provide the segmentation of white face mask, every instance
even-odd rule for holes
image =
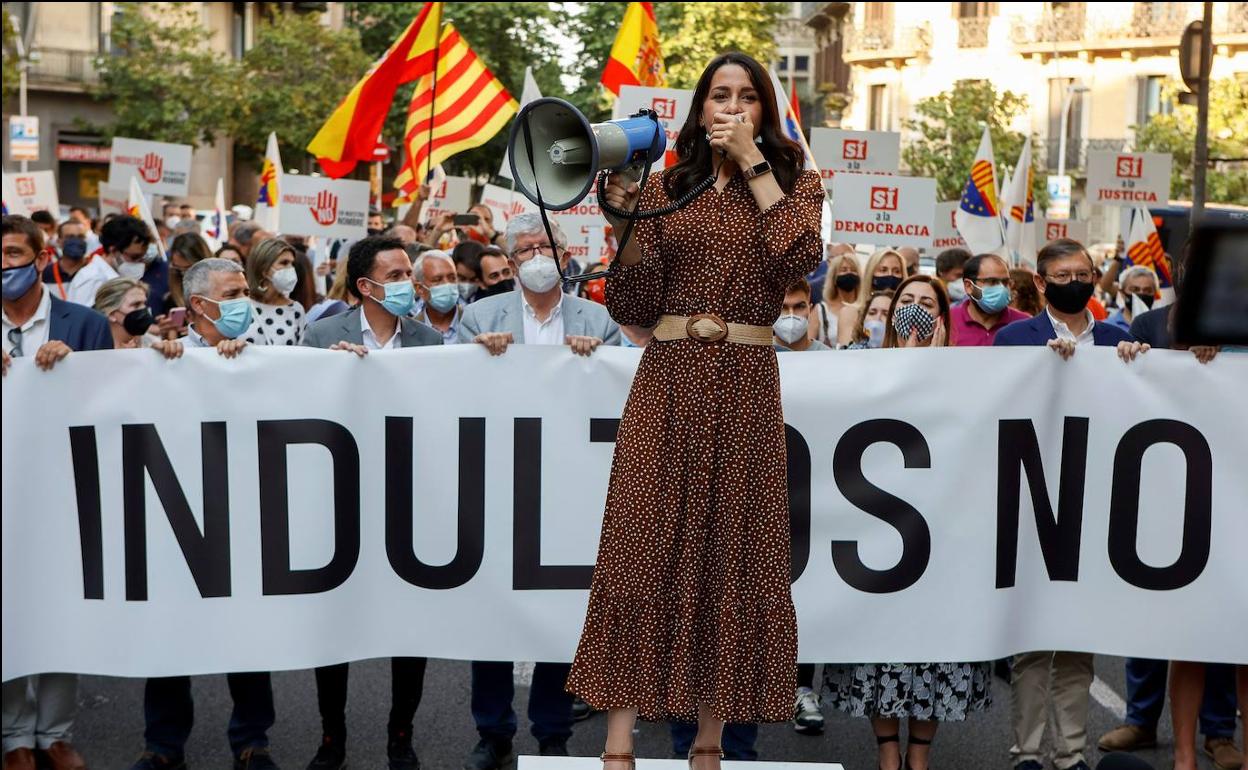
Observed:
[[[553,258],[539,253],[520,265],[518,273],[519,279],[522,285],[529,290],[539,294],[549,291],[556,286],[559,280],[558,266]]]
[[[791,345],[808,335],[808,320],[805,316],[791,315],[780,316],[773,325],[773,330],[776,336],[787,344]]]
[[[130,262],[123,259],[119,264],[117,270],[120,277],[135,280],[141,279],[144,275],[147,265],[143,262]]]
[[[297,282],[297,274],[295,268],[291,266],[279,270],[273,273],[270,280],[275,290],[284,297],[289,297]]]

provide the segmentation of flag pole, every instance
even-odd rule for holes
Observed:
[[[430,106],[430,123],[427,144],[427,155],[426,159],[427,171],[424,183],[428,184],[432,178],[432,148],[436,110],[436,92],[438,77],[442,22],[442,12],[440,4],[438,14],[437,32],[435,40]]]

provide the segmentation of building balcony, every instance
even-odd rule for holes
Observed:
[[[1065,167],[1068,175],[1083,176],[1089,151],[1122,151],[1129,141],[1125,136],[1115,138],[1072,138],[1067,140]],[[1043,160],[1046,170],[1051,173],[1056,173],[1061,150],[1059,139],[1037,139],[1033,144],[1035,156]]]
[[[1078,44],[1087,37],[1087,24],[1085,3],[1077,3],[1065,7],[1063,13],[1057,14],[1046,13],[1038,21],[1016,17],[1011,19],[1011,40],[1020,53],[1030,53],[1040,51],[1053,51],[1055,47],[1060,48],[1065,44]]]
[[[957,19],[958,25],[958,48],[987,48],[989,37],[989,27],[993,18],[984,16],[982,17],[966,17]]]
[[[90,51],[51,48],[37,48],[31,54],[28,73],[28,87],[59,91],[82,91],[99,82],[99,74],[95,65],[96,51]]]
[[[1231,33],[1242,34],[1248,34],[1248,2],[1232,2],[1227,4],[1227,31]],[[1215,25],[1215,37],[1218,32]]]
[[[863,65],[882,64],[889,61],[900,61],[924,55],[931,49],[931,32],[927,25],[897,28],[891,22],[869,22],[862,25],[848,28],[843,58],[846,63]]]
[[[1129,58],[1142,50],[1169,50],[1177,47],[1185,27],[1201,14],[1197,3],[1161,2],[1157,3],[1134,3],[1129,20],[1112,23],[1095,23],[1087,20],[1081,4],[1073,4],[1062,17],[1047,13],[1038,20],[1027,17],[1011,18],[1011,39],[1018,53],[1035,55],[1056,54],[1106,55],[1121,54]],[[1228,45],[1235,47],[1248,46],[1248,2],[1226,3],[1226,20],[1215,16],[1214,35],[1215,46]]]

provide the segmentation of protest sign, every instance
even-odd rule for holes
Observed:
[[[439,182],[436,178],[431,186],[430,197],[421,212],[421,223],[435,222],[443,216],[466,213],[471,204],[471,195],[472,181],[466,176],[446,176]]]
[[[1044,219],[1043,242],[1045,243],[1062,238],[1074,240],[1082,244],[1087,245],[1089,233],[1089,222],[1081,220],[1061,219],[1050,219]]]
[[[109,186],[120,189],[129,189],[130,179],[136,177],[143,183],[145,192],[166,196],[183,196],[188,195],[193,146],[117,137],[113,140],[109,170]]]
[[[367,181],[283,174],[280,179],[278,212],[280,233],[313,237],[359,239],[366,237],[369,202],[369,185]]]
[[[935,207],[935,211],[931,242],[927,250],[936,253],[951,248],[969,249],[965,240],[958,231],[956,225],[956,212],[960,204],[957,200],[956,201],[938,202]]]
[[[502,232],[511,217],[521,213],[533,213],[537,211],[537,207],[522,194],[507,188],[490,184],[486,184],[483,189],[479,203],[490,209],[493,214],[495,229]]]
[[[665,127],[666,145],[666,152],[662,161],[655,163],[652,169],[658,170],[674,164],[677,159],[675,151],[676,140],[692,106],[693,98],[692,90],[623,85],[620,89],[620,93],[614,104],[612,119],[626,118],[643,109],[651,109],[655,111],[660,122]]]
[[[831,191],[831,181],[837,172],[885,174],[896,174],[899,168],[900,156],[900,132],[856,131],[815,127],[811,131],[811,150],[816,164],[820,170],[826,188]]]
[[[832,240],[851,243],[867,243],[883,246],[911,246],[917,248],[932,247],[936,200],[936,180],[931,178],[888,176],[842,172],[834,175],[832,189]]]
[[[22,215],[29,217],[31,213],[42,210],[50,212],[59,219],[60,214],[58,194],[54,172],[49,170],[24,173],[3,173],[3,202],[6,213]]]
[[[1086,198],[1088,202],[1114,206],[1130,206],[1168,203],[1173,155],[1166,153],[1134,153],[1107,151],[1089,151],[1087,159],[1087,186]]]

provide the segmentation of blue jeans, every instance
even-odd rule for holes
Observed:
[[[1168,661],[1128,658],[1126,664],[1127,709],[1126,723],[1155,730],[1162,713],[1167,691]],[[1232,738],[1235,732],[1236,699],[1234,666],[1224,664],[1207,664],[1203,699],[1199,716],[1201,734],[1208,738]]]
[[[517,718],[512,706],[514,695],[513,663],[473,661],[471,665],[471,710],[478,731],[482,738],[511,741],[517,731]],[[539,663],[535,665],[529,697],[528,711],[532,733],[539,743],[554,739],[567,740],[572,734],[572,696],[564,691],[564,686],[571,668],[570,664]]]
[[[144,704],[146,750],[170,758],[181,758],[194,721],[190,676],[147,679],[145,687]],[[269,672],[227,674],[227,682],[233,703],[233,708],[227,734],[233,755],[237,757],[247,748],[268,746],[267,730],[276,722]]]
[[[722,738],[722,747],[726,760],[753,761],[758,760],[758,754],[755,748],[758,732],[757,723],[725,723]],[[697,734],[697,724],[692,722],[678,722],[672,721],[670,725],[673,742],[673,754],[679,757],[686,757]]]

